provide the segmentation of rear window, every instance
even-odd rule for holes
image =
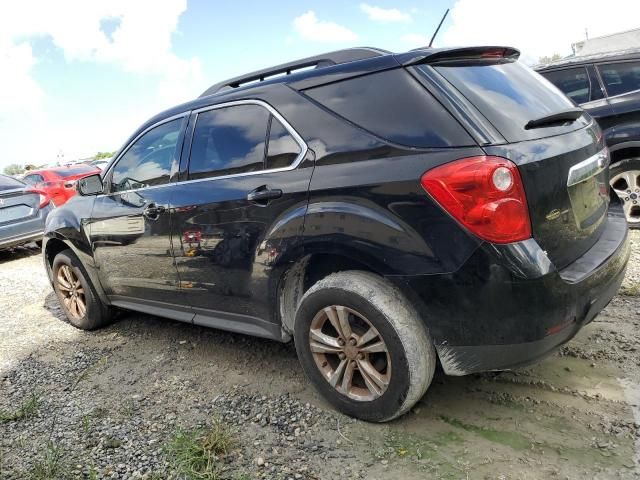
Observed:
[[[519,62],[506,63],[477,65],[444,65],[433,67],[421,66],[420,69],[433,68],[439,73],[467,98],[493,125],[509,142],[514,142],[539,138],[570,132],[586,126],[590,121],[584,116],[565,126],[555,126],[526,130],[525,125],[530,121],[576,107],[568,98],[547,80]]]
[[[25,187],[25,184],[18,180],[4,175],[0,175],[0,191],[12,190],[18,188]]]
[[[54,173],[63,178],[80,174],[95,172],[96,168],[92,166],[86,165],[75,165],[68,168],[56,170],[54,170]]]
[[[308,89],[304,93],[340,116],[377,136],[397,144],[416,147],[431,148],[474,145],[473,140],[453,117],[432,97],[426,89],[402,69],[395,69]]]

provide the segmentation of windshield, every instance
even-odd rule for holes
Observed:
[[[505,63],[478,65],[441,65],[434,67],[423,66],[419,68],[433,68],[466,97],[509,142],[521,141],[566,133],[586,126],[590,120],[587,115],[565,125],[528,130],[524,126],[530,121],[575,108],[574,104],[551,83],[518,61]]]

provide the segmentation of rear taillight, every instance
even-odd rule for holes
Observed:
[[[444,209],[473,233],[483,239],[495,243],[511,243],[531,238],[531,227],[525,193],[519,172],[515,164],[505,158],[489,156],[478,156],[458,160],[435,168],[425,173],[421,178],[422,186]]]

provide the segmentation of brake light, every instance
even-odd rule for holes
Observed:
[[[435,168],[422,175],[421,182],[423,187],[446,211],[473,233],[483,239],[495,243],[511,243],[531,238],[531,226],[523,184],[518,170],[515,164],[505,158],[489,156],[478,156],[458,160]]]

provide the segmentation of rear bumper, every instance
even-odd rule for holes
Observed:
[[[38,214],[34,217],[29,219],[0,226],[0,249],[7,249],[22,244],[42,239],[46,219],[53,206],[48,205],[38,211]]]
[[[613,207],[607,220],[607,226],[598,242],[580,258],[560,271],[557,271],[534,240],[505,246],[483,245],[457,273],[439,276],[395,277],[395,282],[411,291],[434,340],[445,373],[452,375],[463,375],[475,372],[513,368],[537,361],[568,341],[603,309],[615,295],[623,281],[630,252],[627,224],[622,213]]]

